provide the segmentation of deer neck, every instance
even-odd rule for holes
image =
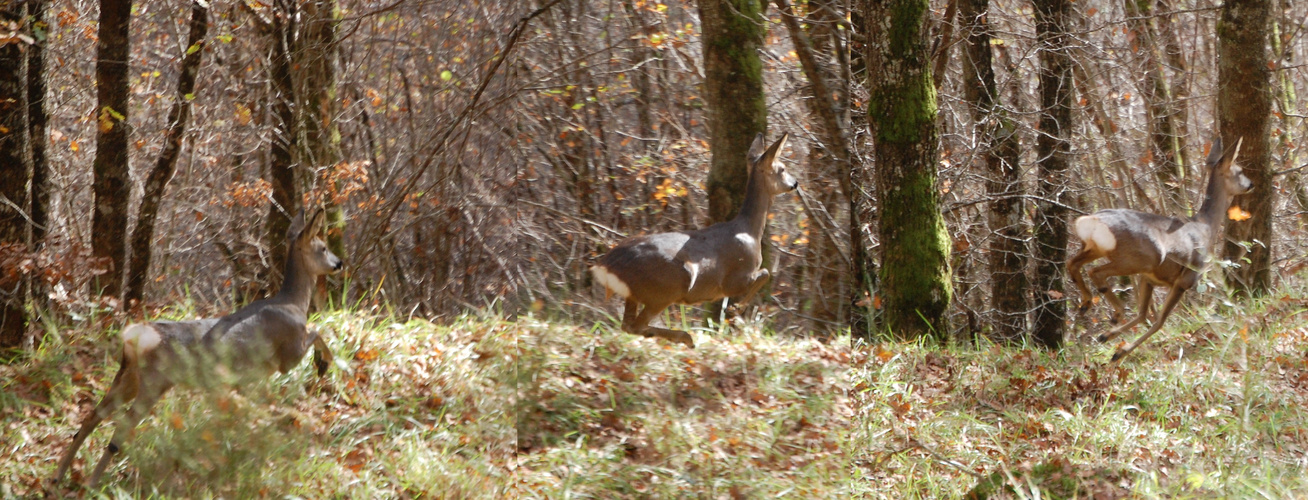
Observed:
[[[745,197],[740,211],[734,221],[744,224],[749,232],[756,240],[761,237],[767,221],[767,214],[773,199],[767,192],[764,184],[757,172],[751,171],[747,184]]]
[[[302,261],[297,252],[293,252],[287,261],[281,288],[273,299],[278,302],[296,306],[307,312],[314,286],[315,280]]]
[[[1221,180],[1217,172],[1213,172],[1206,190],[1205,198],[1199,210],[1194,217],[1195,221],[1204,224],[1210,228],[1210,240],[1214,240],[1222,233],[1227,216],[1227,212],[1232,204],[1232,197],[1222,185]]]

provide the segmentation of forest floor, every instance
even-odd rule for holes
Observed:
[[[64,329],[27,358],[0,367],[0,498],[43,494],[120,497],[489,498],[957,498],[990,479],[1013,498],[1226,497],[1293,497],[1308,486],[1308,300],[1282,295],[1223,314],[1209,307],[1183,308],[1166,328],[1119,365],[1107,364],[1113,346],[1091,343],[1083,330],[1059,354],[1017,346],[885,341],[851,347],[848,336],[822,340],[776,335],[748,322],[721,332],[698,332],[695,350],[620,333],[607,323],[587,327],[526,317],[513,320],[465,317],[444,326],[354,313],[331,313],[313,321],[328,338],[338,360],[324,380],[307,364],[239,394],[173,390],[146,419],[97,492],[44,485],[80,420],[105,390],[117,366],[116,330]],[[72,479],[102,452],[113,425],[104,423],[79,453]]]

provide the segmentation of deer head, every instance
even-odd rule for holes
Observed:
[[[786,171],[784,164],[779,158],[779,153],[784,147],[788,139],[788,134],[784,134],[779,140],[770,147],[764,149],[766,145],[763,134],[758,134],[752,144],[747,157],[751,168],[750,173],[751,177],[763,180],[763,186],[769,195],[775,196],[798,188],[798,181]]]
[[[325,210],[317,209],[306,225],[303,211],[297,214],[288,231],[288,241],[292,242],[290,246],[288,262],[295,261],[302,263],[311,276],[333,274],[343,269],[343,261],[330,250],[321,235],[325,223],[326,215]]]

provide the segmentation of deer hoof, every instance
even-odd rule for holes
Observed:
[[[1103,343],[1109,341],[1110,339],[1109,335],[1105,333],[1100,335],[1096,337],[1096,341],[1100,343]]]
[[[1119,361],[1124,358],[1126,353],[1120,351],[1116,351],[1111,358],[1110,363],[1115,363]]]
[[[1083,301],[1078,309],[1078,314],[1083,315],[1087,313],[1091,307],[1092,303],[1088,301]]]

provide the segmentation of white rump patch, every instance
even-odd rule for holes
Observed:
[[[1098,218],[1092,215],[1079,217],[1075,222],[1077,236],[1085,243],[1090,244],[1103,251],[1108,252],[1114,250],[1116,246],[1116,239],[1108,225]]]
[[[739,233],[735,235],[736,239],[747,246],[751,246],[756,244],[756,240],[748,233]]]
[[[157,347],[162,342],[162,337],[156,328],[149,324],[138,323],[130,325],[122,331],[122,336],[124,349],[124,353],[130,360],[136,360],[140,358]]]
[[[690,275],[690,283],[686,291],[692,290],[697,279],[697,276],[699,272],[699,264],[694,262],[685,262],[683,265]]]
[[[629,298],[631,293],[628,285],[602,265],[594,265],[590,269],[595,280],[614,293],[624,298]]]

